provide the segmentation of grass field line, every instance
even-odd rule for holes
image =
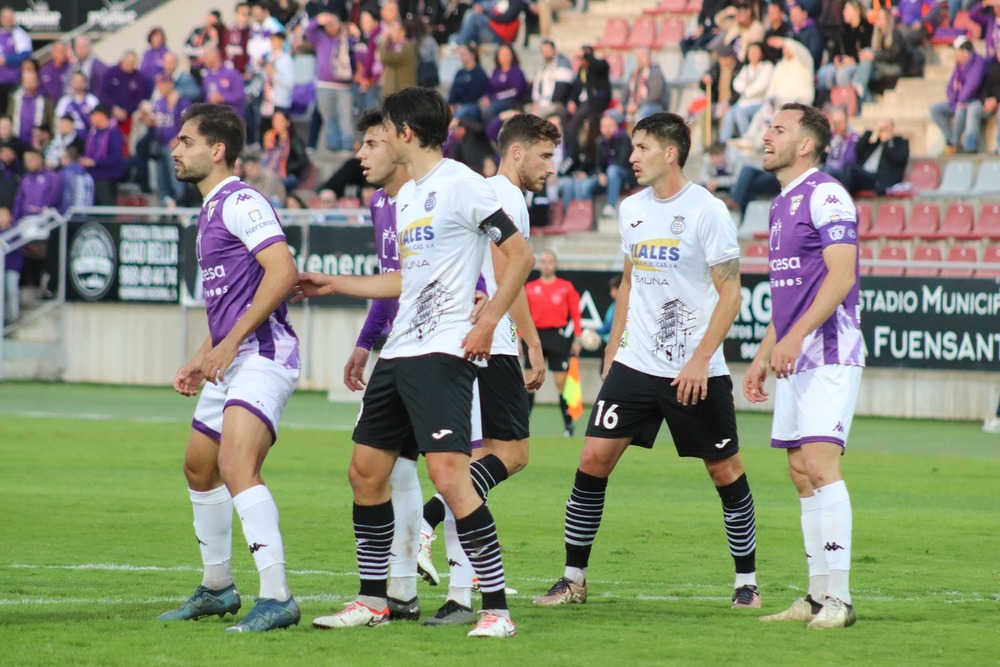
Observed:
[[[89,421],[112,421],[141,424],[146,423],[167,423],[188,422],[189,418],[180,419],[173,417],[149,415],[135,416],[125,416],[118,414],[66,411],[9,410],[0,410],[0,413],[21,417],[46,419],[57,418],[79,419]],[[280,424],[282,429],[301,429],[323,431],[346,432],[353,431],[355,424],[335,424],[309,423],[290,421],[284,421]]]

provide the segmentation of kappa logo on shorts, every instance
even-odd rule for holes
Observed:
[[[731,440],[730,438],[727,438],[718,443],[715,443],[715,448],[719,449],[723,449]]]
[[[433,439],[440,440],[447,436],[452,434],[454,432],[449,429],[442,429],[438,431],[431,434]]]
[[[836,432],[842,433],[846,432],[842,422],[838,422],[834,428],[833,430]]]

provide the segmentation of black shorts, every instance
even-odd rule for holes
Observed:
[[[548,370],[552,372],[564,372],[568,370],[572,339],[565,336],[565,328],[549,328],[547,329],[539,329],[538,332],[542,348],[543,355],[547,362]],[[527,354],[525,346],[525,368],[531,369]]]
[[[483,437],[503,441],[521,440],[529,437],[529,402],[528,393],[524,387],[524,377],[516,356],[510,355],[497,355],[490,358],[486,367],[477,367],[479,386]]]
[[[472,389],[476,371],[475,365],[464,359],[445,354],[429,354],[415,357],[380,358],[374,368],[363,398],[361,410],[353,434],[353,442],[396,452],[407,458],[416,459],[418,453],[456,451],[470,454]]]
[[[676,388],[671,386],[672,379],[645,374],[622,364],[614,362],[596,400],[588,421],[586,436],[606,439],[631,438],[632,444],[648,448],[653,446],[662,422],[666,421],[679,456],[708,460],[728,458],[738,452],[738,443],[732,381],[729,375],[708,378],[708,397],[694,405],[683,406],[677,402]]]

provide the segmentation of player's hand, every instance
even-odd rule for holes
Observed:
[[[202,364],[201,371],[204,378],[209,382],[216,384],[225,379],[225,372],[232,363],[236,356],[238,349],[238,345],[231,342],[224,338],[219,344],[214,347],[206,354]]]
[[[352,391],[357,391],[364,390],[366,383],[364,379],[364,374],[370,354],[369,350],[359,347],[355,347],[348,359],[344,369],[344,383],[347,388]]]
[[[602,382],[606,380],[617,352],[618,348],[617,346],[612,347],[610,343],[605,348],[603,368],[602,367],[601,376]]]
[[[177,372],[173,381],[173,387],[180,395],[191,397],[196,396],[203,378],[200,361],[191,361],[180,368]]]
[[[484,321],[480,321],[475,324],[462,341],[462,347],[465,352],[465,358],[474,361],[481,361],[489,359],[495,325],[491,325]]]
[[[767,377],[768,371],[767,362],[755,358],[748,369],[743,380],[743,394],[746,399],[752,403],[756,403],[765,402],[769,397],[764,388],[764,383]]]
[[[677,400],[682,405],[696,405],[699,401],[707,398],[708,366],[708,360],[691,359],[686,363],[677,377],[671,382],[671,386],[676,387],[677,391]]]
[[[486,293],[476,290],[475,295],[474,304],[471,319],[472,324],[477,323],[481,314],[486,307],[489,301],[489,297]]]
[[[532,391],[539,389],[543,384],[545,377],[545,363],[541,345],[527,347],[528,360],[531,368],[525,370],[525,390]]]
[[[789,333],[776,344],[771,353],[770,364],[770,368],[775,372],[777,379],[787,378],[795,372],[795,366],[802,349],[802,339]]]
[[[332,295],[334,292],[333,277],[326,274],[313,272],[304,272],[299,274],[299,282],[292,290],[289,300],[292,303],[297,303],[307,298]]]

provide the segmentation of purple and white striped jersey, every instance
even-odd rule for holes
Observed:
[[[832,177],[815,169],[811,169],[784,188],[772,204],[770,211],[769,267],[772,302],[772,320],[779,341],[812,304],[827,273],[822,251],[830,245],[842,243],[857,245],[858,241],[856,206],[845,188]],[[795,365],[796,372],[826,365],[865,366],[860,324],[859,285],[859,262],[855,261],[855,284],[831,317],[805,338],[801,355]]]
[[[263,195],[234,176],[223,180],[205,198],[199,219],[196,247],[212,342],[215,346],[227,335],[250,306],[265,271],[255,259],[256,254],[272,244],[286,240],[274,208]],[[293,369],[300,368],[298,339],[288,319],[286,304],[282,303],[239,347],[237,357],[256,354]]]

